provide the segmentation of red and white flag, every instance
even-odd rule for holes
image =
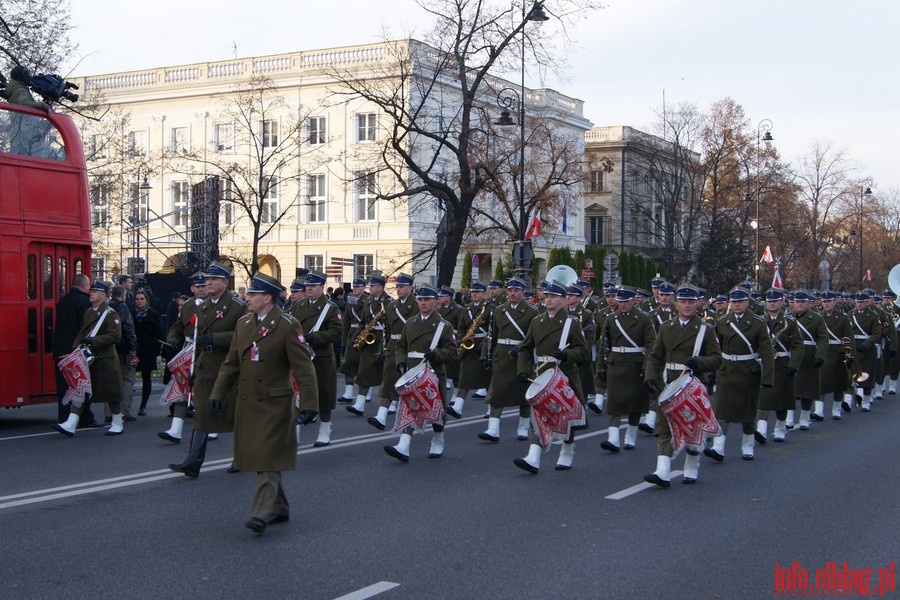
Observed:
[[[770,264],[774,262],[774,258],[772,253],[770,247],[767,245],[763,254],[760,261]]]
[[[871,269],[867,269],[865,273],[864,280],[867,281],[872,281],[873,279]]]
[[[526,232],[525,237],[527,239],[533,240],[541,235],[542,224],[540,219],[541,211],[537,210],[534,214]]]
[[[784,290],[783,283],[780,273],[780,269],[777,263],[774,268],[774,273],[772,285],[771,287],[775,289],[779,289]]]

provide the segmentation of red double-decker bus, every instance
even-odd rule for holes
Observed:
[[[56,302],[67,292],[74,274],[90,273],[91,247],[91,220],[87,174],[81,137],[71,117],[0,102],[0,407],[15,407],[56,400],[56,381],[52,343]]]

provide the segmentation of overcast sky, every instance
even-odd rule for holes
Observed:
[[[694,102],[704,109],[715,101],[729,96],[743,106],[755,129],[761,119],[771,119],[776,144],[784,159],[795,164],[815,140],[830,140],[859,165],[859,177],[873,177],[877,189],[899,188],[900,79],[898,69],[900,26],[900,3],[883,0],[754,0],[607,0],[606,8],[590,16],[571,34],[578,46],[569,53],[569,68],[566,80],[529,78],[528,86],[548,86],[585,101],[585,116],[597,126],[626,125],[648,130],[665,93],[666,103]],[[225,59],[243,57],[369,43],[411,35],[425,41],[430,18],[411,0],[320,0],[235,2],[231,0],[158,0],[152,3],[71,0],[81,62],[71,61],[72,74],[81,76]],[[545,1],[551,12],[554,0]]]

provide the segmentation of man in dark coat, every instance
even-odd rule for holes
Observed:
[[[822,315],[828,337],[828,350],[823,367],[820,371],[820,388],[823,405],[831,400],[832,420],[840,420],[842,416],[842,409],[850,413],[853,402],[853,395],[844,396],[850,386],[847,364],[847,351],[852,360],[855,356],[855,348],[852,342],[853,332],[848,317],[836,308],[837,295],[831,291],[825,291],[822,295],[823,310]]]
[[[344,353],[343,362],[338,371],[344,375],[345,387],[343,394],[337,401],[348,403],[355,401],[354,387],[360,363],[360,351],[353,347],[360,330],[364,325],[362,310],[365,294],[366,281],[361,278],[355,278],[352,283],[351,290],[346,299],[346,305],[342,317],[342,345]]]
[[[482,360],[491,370],[492,375],[486,400],[491,409],[487,430],[478,434],[479,439],[491,442],[498,442],[500,438],[500,420],[503,409],[507,407],[517,407],[519,412],[517,438],[523,441],[528,439],[531,408],[524,398],[529,385],[518,380],[518,350],[532,321],[537,317],[537,310],[524,301],[525,281],[513,277],[507,284],[507,292],[508,302],[495,308],[491,320],[490,344],[483,344]]]
[[[57,364],[62,357],[72,352],[74,340],[80,331],[85,313],[91,306],[89,298],[90,282],[88,277],[82,273],[73,277],[72,286],[67,294],[62,297],[56,305],[54,330],[52,342],[54,361]],[[62,374],[57,366],[56,371],[56,377],[58,401],[58,422],[62,423],[66,421],[70,413],[70,406],[62,402],[68,386]],[[82,426],[89,425],[83,422]]]
[[[462,307],[454,301],[455,293],[453,289],[443,285],[438,292],[438,303],[437,310],[441,317],[452,325],[456,331]],[[447,388],[450,389],[455,385],[459,378],[459,360],[455,359],[445,366],[447,374]]]
[[[774,359],[774,372],[773,387],[761,389],[760,393],[755,436],[758,443],[765,444],[767,439],[769,411],[775,411],[776,419],[773,431],[773,438],[777,443],[785,440],[787,411],[795,408],[796,398],[794,382],[802,360],[804,351],[803,340],[795,319],[783,312],[784,291],[779,289],[770,289],[765,295],[767,311],[765,317],[766,324],[773,341]]]
[[[283,488],[281,471],[295,469],[297,454],[297,439],[294,422],[304,425],[314,422],[318,402],[318,394],[315,370],[299,323],[276,306],[281,287],[278,281],[267,275],[257,272],[246,292],[247,305],[250,312],[239,319],[225,360],[222,364],[208,403],[208,409],[214,418],[218,417],[226,403],[234,404],[234,465],[242,471],[256,471],[257,487],[250,518],[244,525],[256,533],[263,533],[268,525],[289,521],[289,505]],[[299,387],[299,414],[296,414],[291,374]]]
[[[798,290],[794,292],[793,312],[803,340],[804,348],[803,357],[795,381],[795,390],[801,409],[798,425],[800,430],[808,430],[810,426],[810,416],[814,401],[821,397],[819,370],[824,364],[828,351],[828,335],[821,316],[811,308],[815,298],[808,290]],[[786,429],[793,429],[793,410],[788,410]]]
[[[386,310],[392,299],[384,290],[387,278],[378,270],[371,272],[369,280],[370,296],[364,301],[361,311],[363,319],[363,326],[360,330],[360,334],[367,329],[370,343],[364,342],[360,347],[360,363],[356,379],[358,389],[355,405],[347,409],[355,408],[354,414],[364,411],[366,401],[372,387],[381,386],[383,378],[386,347],[385,332]],[[387,414],[385,409],[383,421],[379,421],[374,416],[367,421],[377,427],[385,422]],[[379,415],[383,412],[379,410]]]
[[[486,289],[483,283],[475,282],[470,287],[472,302],[462,308],[457,325],[457,334],[459,366],[459,379],[454,397],[448,408],[449,415],[460,419],[465,399],[470,391],[476,392],[481,388],[487,388],[491,379],[491,373],[481,362],[482,345],[486,338],[490,327],[491,307],[484,298]],[[471,344],[471,348],[464,347]]]
[[[457,349],[451,324],[443,320],[435,309],[437,305],[437,291],[429,286],[420,286],[416,297],[417,311],[408,318],[396,343],[394,358],[398,374],[402,374],[426,360],[431,365],[437,376],[441,403],[445,411],[447,406],[447,394],[445,385],[446,375],[444,365],[455,357]],[[393,446],[384,446],[384,450],[388,455],[405,463],[409,461],[411,438],[414,428],[411,426],[404,429],[397,444]],[[430,458],[441,458],[444,450],[444,425],[447,416],[442,412],[441,423],[432,422],[433,437],[428,456]]]
[[[123,434],[123,416],[121,412],[122,386],[122,376],[118,354],[115,347],[121,336],[121,323],[118,313],[107,304],[108,286],[102,282],[94,282],[91,286],[89,294],[91,308],[85,313],[82,325],[73,343],[73,350],[82,344],[93,352],[94,359],[89,368],[91,381],[91,395],[80,405],[73,405],[67,420],[63,423],[54,425],[54,429],[69,437],[74,436],[81,413],[91,403],[108,403],[112,414],[111,425],[105,434],[109,436]]]
[[[880,359],[881,321],[878,311],[873,307],[868,293],[861,291],[855,297],[856,307],[848,316],[853,333],[856,350],[856,368],[870,375],[861,385],[862,391],[862,410],[867,413],[871,408],[872,394],[876,379],[877,363]]]
[[[122,387],[123,391],[122,408],[124,422],[134,422],[137,418],[131,414],[134,384],[136,376],[135,364],[132,364],[137,352],[137,340],[132,311],[128,307],[126,301],[126,288],[120,284],[112,286],[109,306],[118,312],[122,326],[122,336],[116,347],[120,362],[123,378]],[[107,423],[111,420],[108,404],[105,409]]]

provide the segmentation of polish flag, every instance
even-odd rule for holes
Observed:
[[[541,211],[537,210],[534,214],[526,232],[525,237],[527,239],[533,240],[541,235],[542,224],[540,219]]]
[[[779,289],[784,290],[783,283],[780,273],[780,269],[777,263],[774,268],[774,273],[772,285],[771,287],[775,289]]]
[[[774,262],[774,259],[770,247],[767,245],[763,254],[760,261],[770,264]]]
[[[867,269],[865,273],[864,280],[867,281],[872,281],[873,279],[871,269]]]

